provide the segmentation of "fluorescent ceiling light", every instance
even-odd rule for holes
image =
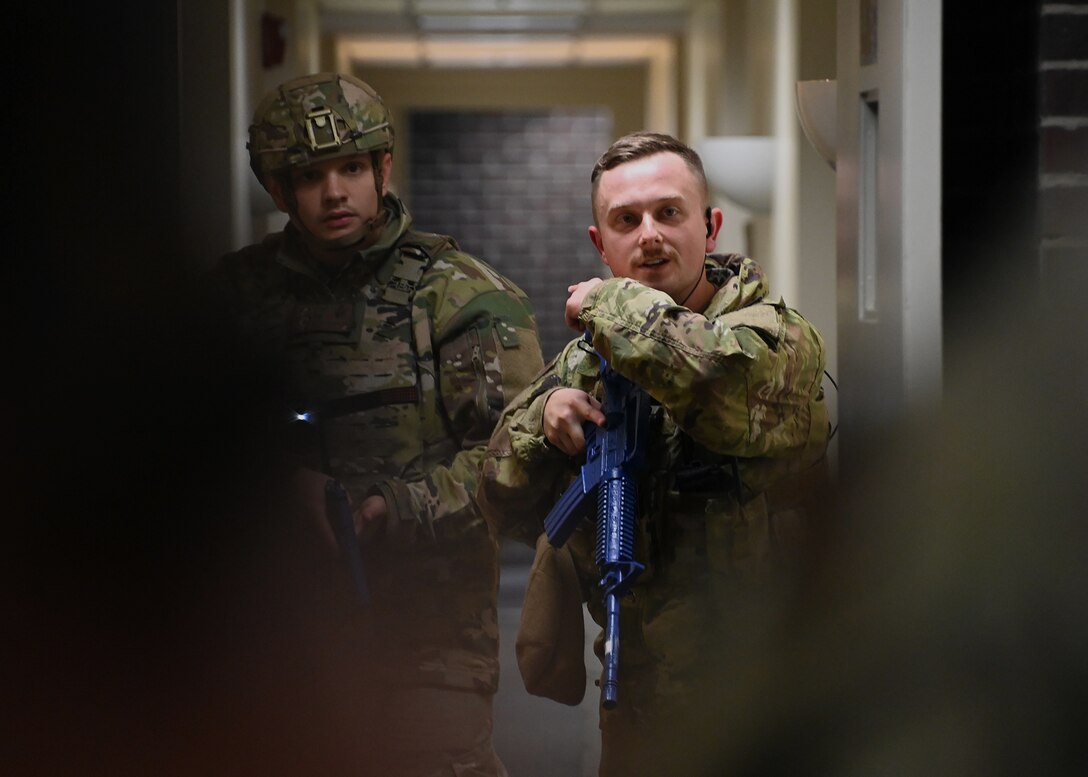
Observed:
[[[338,56],[342,62],[443,66],[537,66],[582,64],[587,65],[629,64],[651,60],[668,60],[673,54],[674,42],[666,36],[591,37],[506,35],[497,34],[484,36],[431,35],[421,38],[413,36],[355,36],[338,42]]]
[[[661,13],[672,12],[682,13],[688,11],[693,4],[693,0],[596,0],[593,9],[594,13],[603,14]]]
[[[473,32],[477,33],[496,32],[539,32],[572,31],[578,29],[581,24],[581,17],[570,15],[526,15],[504,14],[497,15],[462,16],[458,15],[422,15],[418,17],[419,28],[424,32]]]
[[[479,13],[507,13],[528,12],[536,14],[559,13],[583,13],[589,10],[589,0],[412,0],[411,11],[417,14],[456,14]]]

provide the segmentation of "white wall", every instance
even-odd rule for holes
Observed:
[[[838,362],[836,255],[835,237],[836,228],[835,173],[801,132],[798,143],[799,184],[796,281],[799,308],[823,335],[828,354],[827,369],[837,382],[839,373]],[[799,0],[799,37],[798,80],[834,79],[836,66],[836,0]],[[833,422],[838,418],[838,393],[829,381],[824,381]],[[833,454],[837,449],[838,436],[833,441]]]
[[[906,414],[940,401],[942,368],[940,207],[941,5],[930,0],[881,0],[877,5],[876,60],[862,65],[861,0],[840,0],[838,32],[838,98],[837,233],[840,366],[843,406],[843,447],[899,420]]]

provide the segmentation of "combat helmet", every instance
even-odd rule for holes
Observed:
[[[267,176],[287,175],[292,168],[304,167],[319,161],[362,153],[393,151],[394,133],[389,114],[380,97],[372,87],[354,76],[332,72],[314,74],[287,81],[265,96],[255,110],[247,144],[251,168],[263,185]]]

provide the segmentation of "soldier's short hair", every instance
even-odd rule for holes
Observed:
[[[695,150],[670,135],[646,131],[640,131],[623,136],[614,142],[598,159],[591,173],[591,201],[593,205],[594,216],[596,220],[596,197],[600,176],[605,172],[623,164],[660,153],[673,153],[681,157],[696,177],[705,199],[708,193],[707,180],[701,159]]]

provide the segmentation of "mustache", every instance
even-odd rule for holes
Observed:
[[[640,254],[640,263],[656,261],[662,259],[675,259],[675,253],[664,246],[660,246],[655,250],[643,250]]]

